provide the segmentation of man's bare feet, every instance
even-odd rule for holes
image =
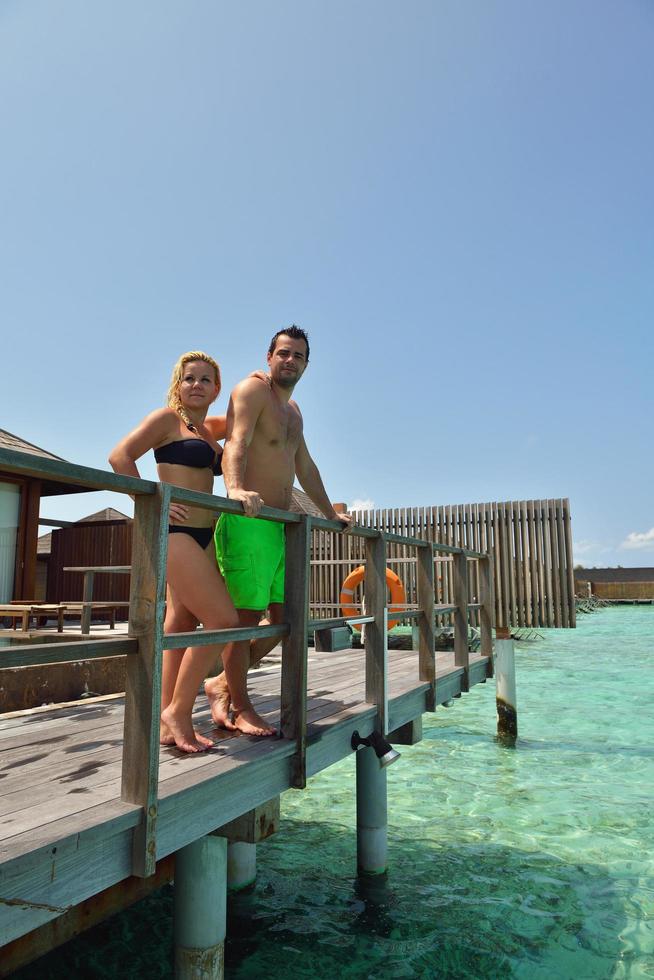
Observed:
[[[209,681],[205,681],[204,689],[210,706],[212,720],[216,726],[230,730],[236,730],[236,727],[231,720],[230,713],[230,707],[231,699],[229,691],[226,685],[214,683],[211,687]]]
[[[214,743],[195,732],[189,721],[179,719],[173,712],[169,705],[161,714],[162,729],[172,736],[172,742],[167,741],[163,744],[174,744],[179,750],[192,754],[205,751]]]
[[[257,713],[252,706],[241,710],[234,710],[233,715],[233,719],[234,727],[243,734],[259,736],[271,736],[276,734],[276,729],[268,725]]]

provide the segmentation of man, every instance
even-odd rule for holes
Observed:
[[[217,560],[238,614],[241,626],[257,626],[265,609],[272,624],[283,623],[284,553],[284,524],[256,519],[263,505],[286,510],[290,508],[292,488],[295,476],[306,493],[327,518],[341,521],[346,528],[352,516],[335,512],[326,493],[319,471],[308,451],[303,434],[303,420],[298,406],[291,398],[295,386],[306,370],[309,358],[309,339],[302,329],[294,325],[275,334],[270,344],[267,358],[270,374],[267,381],[250,376],[235,387],[228,406],[226,439],[222,464],[228,498],[241,501],[246,516],[222,514],[216,526],[215,539]],[[275,646],[278,641],[267,639],[231,644],[223,652],[223,662],[230,680],[228,688],[224,673],[205,682],[205,690],[211,705],[213,720],[217,725],[255,735],[271,735],[276,732],[254,710],[247,691],[247,670]],[[232,720],[229,713],[230,700],[233,710]]]

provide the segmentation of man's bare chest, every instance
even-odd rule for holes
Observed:
[[[302,418],[299,411],[295,406],[279,404],[276,400],[266,406],[260,417],[255,434],[256,438],[272,447],[295,450],[299,445],[302,433]]]

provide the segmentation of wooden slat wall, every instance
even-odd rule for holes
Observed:
[[[70,566],[117,565],[129,565],[131,560],[132,522],[109,521],[75,525],[55,530],[52,534],[52,549],[48,564],[47,587],[47,602],[82,601],[83,577],[81,573],[65,573],[62,568]],[[95,578],[93,599],[97,601],[128,602],[130,589],[129,575],[97,574]]]
[[[495,610],[496,626],[555,627],[575,627],[572,543],[569,500],[565,499],[548,499],[393,509],[356,512],[357,523],[405,535],[493,554]],[[311,616],[328,618],[340,615],[339,597],[341,585],[348,573],[365,560],[363,540],[346,535],[314,530],[312,539]],[[418,602],[417,574],[414,550],[406,546],[390,543],[388,566],[402,578],[410,605]],[[452,559],[442,556],[435,563],[435,594],[437,603],[452,603],[454,595]],[[471,602],[478,601],[480,590],[479,570],[474,560],[469,565]],[[440,617],[439,625],[451,622],[451,617]]]

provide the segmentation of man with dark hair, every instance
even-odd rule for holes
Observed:
[[[308,336],[304,330],[293,323],[291,326],[277,332],[273,337],[270,343],[268,350],[269,355],[273,355],[279,336],[284,335],[294,340],[304,340],[306,345],[305,366],[308,364],[310,350]]]
[[[325,490],[318,468],[309,454],[303,434],[303,422],[299,407],[291,398],[295,386],[306,370],[309,354],[308,337],[302,329],[294,325],[273,336],[267,355],[269,378],[250,376],[233,388],[228,409],[226,439],[222,462],[224,479],[229,498],[242,501],[245,515],[222,514],[216,526],[215,537],[217,561],[243,626],[256,626],[267,608],[270,623],[283,623],[284,553],[284,524],[258,519],[257,515],[263,505],[289,510],[294,477],[327,518],[341,521],[344,528],[350,524],[351,516],[335,512]],[[205,690],[211,704],[213,721],[218,725],[256,735],[272,735],[275,731],[255,712],[247,692],[247,670],[275,646],[276,640],[263,640],[230,644],[223,653],[223,661],[233,658],[232,671],[241,677],[236,689],[227,689],[224,674],[206,681]],[[230,700],[234,712],[230,719]]]

